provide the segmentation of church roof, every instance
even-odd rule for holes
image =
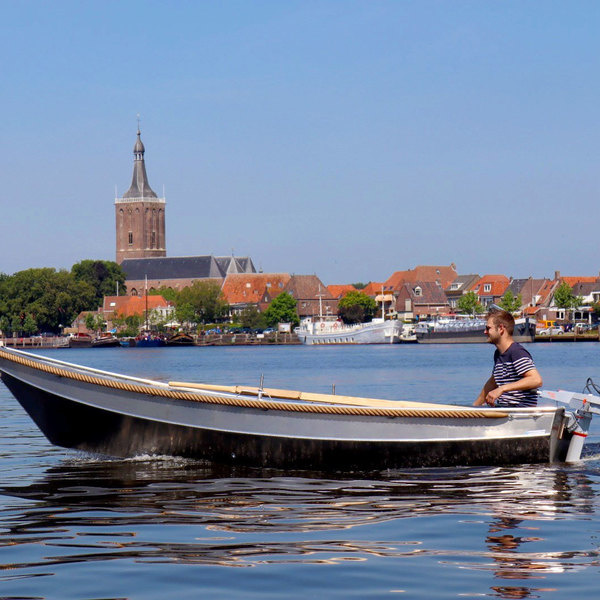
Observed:
[[[134,281],[144,280],[146,277],[150,280],[218,278],[225,278],[228,272],[240,272],[240,271],[229,271],[230,262],[240,262],[253,270],[244,272],[255,272],[250,258],[221,257],[217,258],[211,255],[203,256],[134,258],[124,259],[121,264],[127,280]]]
[[[149,185],[145,165],[144,157],[145,149],[140,137],[140,131],[138,128],[137,135],[137,139],[133,149],[134,157],[134,164],[132,182],[130,188],[123,196],[123,198],[157,198],[156,194]]]

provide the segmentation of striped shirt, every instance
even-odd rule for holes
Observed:
[[[494,366],[492,375],[498,387],[505,384],[512,383],[521,379],[526,372],[535,369],[535,365],[529,352],[518,343],[514,342],[502,355],[497,349],[494,355]],[[536,390],[521,390],[505,392],[497,399],[496,406],[528,407],[537,405],[538,394]]]

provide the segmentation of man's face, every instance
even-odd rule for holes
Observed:
[[[496,344],[500,340],[501,334],[501,326],[495,326],[493,319],[489,318],[486,323],[485,334],[487,337],[487,341],[492,344]]]

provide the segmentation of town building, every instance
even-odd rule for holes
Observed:
[[[399,319],[408,320],[418,319],[443,314],[447,314],[450,310],[447,298],[441,285],[435,282],[425,281],[418,281],[416,282],[407,282],[402,284],[396,293],[396,310]]]
[[[336,316],[338,311],[338,301],[332,295],[327,288],[316,275],[292,275],[284,290],[297,300],[297,313],[300,318],[319,316],[321,314],[324,316]]]
[[[137,137],[133,150],[134,158],[132,184],[122,197],[115,199],[116,229],[116,262],[120,264],[126,276],[127,295],[141,296],[146,292],[164,287],[178,291],[200,280],[215,280],[220,286],[229,273],[256,273],[252,260],[248,257],[217,257],[210,255],[175,257],[167,257],[166,242],[165,198],[159,198],[149,185],[145,162],[145,147],[141,140],[141,134],[138,126]]]
[[[458,312],[458,300],[465,294],[479,281],[480,277],[478,274],[470,274],[466,275],[458,275],[444,290],[451,311]]]
[[[272,300],[274,298],[283,292],[291,277],[289,273],[236,273],[227,275],[222,286],[222,293],[230,308],[230,316],[241,313],[245,309],[253,307],[262,312],[266,309]]]
[[[438,266],[420,265],[412,269],[404,271],[397,271],[390,276],[384,284],[384,290],[398,291],[404,283],[425,282],[429,282],[436,283],[444,289],[454,281],[458,275],[455,265],[453,263],[448,266]]]
[[[116,232],[116,262],[120,264],[127,258],[166,257],[165,211],[166,203],[165,198],[159,198],[149,185],[144,160],[145,148],[141,140],[139,127],[133,152],[134,158],[133,175],[131,185],[122,198],[115,198]]]
[[[489,274],[482,277],[473,285],[471,287],[469,291],[474,291],[478,297],[478,301],[486,308],[493,304],[498,304],[510,284],[510,280],[507,276],[498,274],[498,275]]]

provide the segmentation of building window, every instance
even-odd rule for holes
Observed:
[[[154,231],[152,231],[151,238],[151,246],[152,248],[156,247],[156,232]]]
[[[485,284],[484,285],[484,292],[488,292],[487,293],[491,292],[491,284],[489,283]]]
[[[414,290],[415,297],[416,296],[422,296],[422,288],[421,288],[417,286]]]
[[[133,233],[130,231],[128,234],[128,241],[129,245],[132,245],[133,243]]]

